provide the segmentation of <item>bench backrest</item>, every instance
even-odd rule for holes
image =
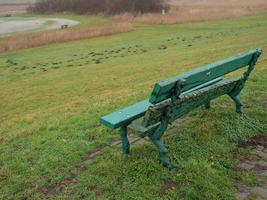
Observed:
[[[155,104],[165,100],[169,98],[173,95],[173,91],[178,87],[181,93],[189,90],[200,85],[204,84],[217,78],[239,69],[248,66],[253,61],[254,57],[259,55],[261,53],[261,49],[255,49],[250,51],[249,51],[211,64],[197,68],[193,70],[160,82],[156,83],[149,100],[151,104]]]

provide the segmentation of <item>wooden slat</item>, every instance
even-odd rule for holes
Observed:
[[[115,129],[121,126],[127,125],[133,121],[143,116],[147,110],[149,106],[153,105],[147,100],[146,100],[143,101],[128,107],[118,111],[112,113],[101,118],[100,121],[103,125],[105,125],[110,128]]]
[[[182,80],[186,81],[185,82],[185,87],[183,87],[181,92],[184,92],[204,83],[205,83],[219,77],[234,71],[246,66],[250,63],[254,55],[259,53],[262,51],[259,49],[256,49],[249,51],[220,61],[197,68],[189,72],[171,78],[164,81],[159,81],[161,82],[156,83],[152,93],[149,101],[154,104],[162,101],[166,99],[170,98],[172,89],[174,88],[176,84]]]
[[[182,93],[182,95],[188,93],[193,92],[193,91],[201,89],[217,83],[223,80],[223,79],[224,78],[220,77],[218,78],[217,78],[208,82],[205,83],[192,88]]]
[[[185,93],[180,96],[180,99],[177,100],[176,105],[172,110],[172,116],[170,117],[170,121],[172,122],[176,120],[178,118],[198,107],[204,104],[208,101],[212,100],[228,93],[237,85],[235,84],[243,78],[241,77],[235,77],[237,78],[233,78],[220,81],[212,85],[205,87],[189,93]]]

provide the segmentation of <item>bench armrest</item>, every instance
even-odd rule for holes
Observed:
[[[118,128],[122,126],[126,126],[130,124],[133,121],[143,116],[144,116],[145,112],[147,111],[148,107],[152,105],[148,100],[145,100],[128,107],[109,114],[103,117],[101,117],[100,122],[102,124],[110,128],[114,129]]]

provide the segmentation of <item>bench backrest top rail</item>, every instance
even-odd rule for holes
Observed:
[[[158,103],[167,99],[171,97],[173,89],[180,83],[183,82],[183,86],[180,92],[185,92],[197,86],[212,80],[229,73],[249,65],[254,58],[254,56],[261,54],[261,49],[254,49],[247,52],[243,53],[237,55],[217,62],[200,67],[193,70],[171,78],[163,81],[159,81],[159,82],[155,84],[154,88],[149,100],[153,104]]]

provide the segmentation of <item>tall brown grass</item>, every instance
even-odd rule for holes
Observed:
[[[203,6],[207,7],[211,6],[222,7],[228,6],[229,7],[251,7],[258,8],[264,6],[266,6],[266,0],[220,0],[222,1],[216,0],[169,0],[169,4],[173,5],[174,6],[195,6],[199,7],[199,6],[203,7]]]
[[[210,0],[169,0],[170,8],[170,12],[164,15],[159,14],[155,13],[150,13],[139,15],[135,15],[128,13],[114,16],[115,19],[123,21],[132,22],[151,24],[171,24],[193,22],[205,21],[209,20],[224,19],[255,14],[256,12],[265,11],[267,10],[267,0],[226,0],[222,1]]]
[[[207,9],[193,8],[185,8],[176,11],[172,11],[164,15],[161,14],[151,13],[139,15],[135,15],[128,13],[123,14],[114,16],[114,19],[124,21],[135,23],[156,24],[175,24],[179,23],[196,22],[209,20],[222,19],[233,17],[248,15],[250,12],[247,11],[243,9],[232,9],[225,12],[222,12],[222,8],[212,8]]]
[[[133,24],[126,22],[113,22],[115,23],[94,27],[84,27],[72,28],[60,30],[52,30],[48,31],[31,33],[15,35],[4,39],[0,44],[0,52],[4,52],[35,47],[55,43],[59,43],[77,40],[95,37],[100,36],[104,36],[111,35],[117,33],[128,32],[133,30]]]

